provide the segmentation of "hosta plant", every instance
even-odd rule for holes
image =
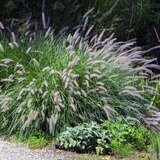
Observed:
[[[79,152],[86,152],[84,153],[93,152],[99,154],[107,154],[105,153],[111,154],[115,153],[121,156],[126,156],[128,155],[135,150],[142,150],[140,151],[147,149],[147,144],[149,144],[149,140],[150,132],[143,126],[141,126],[131,121],[125,121],[127,122],[118,121],[114,122],[106,120],[104,123],[100,125],[95,122],[88,123],[84,123],[81,125],[74,127],[67,127],[66,130],[59,135],[57,140],[56,147],[62,149]]]
[[[103,38],[104,30],[100,35],[96,35],[92,37],[88,36],[93,27],[90,28],[85,32],[87,21],[87,14],[83,17],[86,18],[85,23],[82,27],[77,29],[73,35],[69,34],[67,37],[60,40],[53,40],[52,34],[49,35],[49,29],[46,34],[35,41],[35,37],[25,38],[21,37],[17,40],[13,32],[11,42],[7,46],[2,38],[0,49],[0,83],[1,87],[0,98],[0,129],[11,133],[16,132],[27,135],[32,131],[38,130],[42,130],[54,135],[65,129],[66,126],[75,126],[80,123],[93,120],[99,122],[105,119],[109,119],[113,116],[120,115],[133,117],[141,120],[143,116],[144,111],[150,107],[150,102],[145,97],[144,92],[152,96],[153,92],[149,93],[147,89],[143,90],[139,87],[138,83],[141,78],[145,79],[151,72],[147,67],[156,67],[149,64],[153,60],[147,60],[142,57],[143,52],[138,47],[134,47],[135,41],[121,42],[117,42],[113,35],[105,39]]]

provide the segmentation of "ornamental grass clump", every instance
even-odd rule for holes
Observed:
[[[144,79],[151,72],[148,68],[151,60],[147,60],[142,57],[143,52],[138,47],[134,47],[135,41],[121,42],[117,42],[113,35],[105,39],[103,37],[104,31],[98,36],[89,37],[93,27],[90,28],[84,33],[87,21],[82,27],[76,30],[74,34],[69,34],[66,38],[54,40],[51,34],[32,42],[31,38],[20,38],[16,43],[16,37],[12,33],[12,41],[7,46],[2,39],[0,49],[0,84],[1,88],[0,97],[0,130],[6,131],[10,134],[16,132],[27,135],[31,132],[37,130],[42,130],[55,136],[62,131],[68,126],[75,126],[82,122],[93,121],[99,122],[102,120],[108,119],[113,116],[120,115],[133,117],[140,120],[145,110],[147,110],[150,104],[144,95],[144,91],[140,89],[137,82],[142,78]],[[82,35],[82,30],[84,35]]]

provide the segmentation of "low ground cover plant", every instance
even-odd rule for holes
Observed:
[[[48,142],[44,137],[36,138],[38,137],[33,136],[31,137],[29,137],[28,140],[28,147],[32,149],[37,149],[42,148],[46,146],[47,146]]]
[[[39,132],[35,131],[35,132],[30,134],[28,138],[27,138],[22,135],[21,136],[17,134],[13,135],[11,140],[14,142],[24,143],[25,144],[31,149],[40,149],[46,147],[51,141],[51,137],[46,135],[44,132]]]
[[[59,135],[58,140],[56,146],[58,148],[74,151],[81,152],[93,152],[99,154],[111,154],[115,153],[121,156],[126,156],[133,152],[133,151],[138,150],[143,151],[147,149],[147,145],[151,142],[149,140],[150,132],[143,126],[138,125],[134,122],[130,121],[127,123],[123,121],[115,121],[117,122],[109,121],[108,120],[106,121],[100,125],[95,122],[87,123],[85,123],[79,126],[72,128],[66,128],[66,131],[63,132]]]

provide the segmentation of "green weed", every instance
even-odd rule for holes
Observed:
[[[44,138],[43,137],[39,138],[38,138],[34,136],[30,137],[29,137],[27,141],[28,141],[28,144],[29,148],[34,149],[39,149],[45,147],[48,143],[48,141]]]

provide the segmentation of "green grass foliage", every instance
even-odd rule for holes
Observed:
[[[160,156],[160,134],[156,132],[152,132],[151,137],[151,142],[152,148],[154,152],[154,160],[159,160]]]
[[[139,47],[134,47],[135,42],[131,40],[127,42],[117,42],[113,35],[103,38],[104,30],[100,35],[96,35],[92,37],[88,37],[89,33],[91,32],[92,28],[86,31],[86,26],[88,19],[85,15],[85,22],[83,26],[76,30],[74,34],[70,34],[67,36],[57,40],[53,39],[52,31],[48,29],[44,36],[41,32],[39,35],[32,33],[19,36],[11,32],[11,37],[9,41],[5,38],[0,39],[0,126],[0,130],[11,134],[17,131],[20,135],[24,134],[26,135],[36,131],[42,131],[55,136],[66,128],[66,126],[75,126],[81,122],[95,121],[99,122],[117,115],[129,116],[141,120],[143,116],[144,111],[150,108],[150,101],[145,96],[145,94],[153,96],[150,86],[144,90],[140,88],[138,84],[141,79],[145,79],[151,71],[147,68],[155,66],[148,64],[153,60],[147,60],[142,57],[143,53]]]

